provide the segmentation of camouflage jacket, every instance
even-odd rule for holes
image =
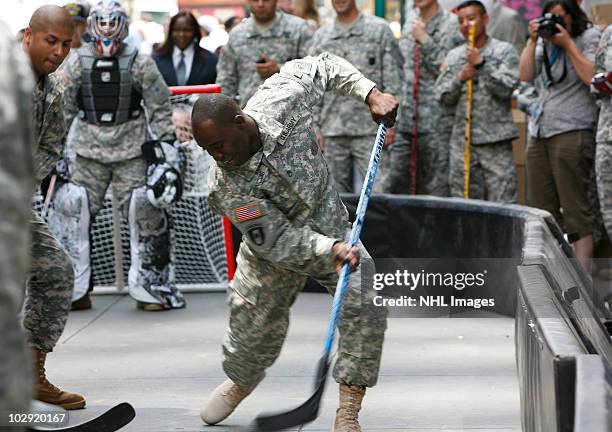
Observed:
[[[318,147],[312,122],[312,110],[321,100],[326,89],[350,95],[363,102],[375,84],[364,77],[348,62],[327,52],[317,57],[309,57],[287,63],[280,72],[267,80],[249,102],[243,111],[256,121],[261,134],[263,147],[243,165],[234,168],[217,162],[209,172],[210,195],[208,199],[211,206],[217,213],[227,215],[242,234],[245,243],[257,257],[294,271],[305,272],[332,268],[331,250],[335,241],[344,238],[349,227],[347,211],[338,194],[324,157]],[[362,109],[369,111],[365,103]]]
[[[457,17],[447,10],[440,8],[439,12],[426,23],[426,28],[429,38],[427,42],[419,46],[420,52],[419,69],[418,106],[418,133],[427,133],[440,131],[440,121],[444,113],[447,124],[452,128],[452,112],[443,109],[435,93],[435,83],[445,58],[451,49],[463,43],[464,39],[460,33]],[[403,76],[402,99],[398,116],[397,130],[404,132],[412,132],[414,103],[413,90],[415,75],[415,68],[414,55],[416,43],[410,30],[410,23],[404,25],[404,32],[399,42],[400,49],[404,58],[403,69]]]
[[[222,48],[217,66],[217,83],[221,85],[223,93],[236,99],[240,106],[244,107],[250,98],[264,81],[256,71],[256,63],[264,54],[272,59],[281,67],[285,62],[306,56],[311,42],[312,35],[307,24],[303,19],[277,11],[277,17],[273,25],[263,33],[256,27],[254,18],[250,17],[231,31],[228,43]]]
[[[61,72],[65,90],[64,97],[65,114],[70,125],[75,118],[75,124],[71,134],[70,148],[78,155],[105,163],[117,162],[131,159],[141,155],[141,145],[150,138],[147,131],[146,116],[142,115],[119,125],[101,125],[91,124],[76,116],[79,110],[77,96],[82,83],[80,55],[76,52],[71,54],[65,62]],[[142,53],[138,53],[132,66],[131,73],[132,84],[136,90],[142,94],[142,99],[154,134],[161,140],[175,141],[175,130],[171,119],[172,115],[168,88],[151,57]]]
[[[47,177],[63,154],[65,136],[67,132],[67,127],[65,119],[61,83],[54,73],[41,78],[36,85],[32,94],[32,108],[35,148],[34,159],[35,175],[37,183]]]
[[[511,111],[511,98],[513,91],[518,85],[518,70],[519,60],[515,49],[510,44],[489,37],[485,45],[480,51],[485,63],[474,78],[473,93],[472,126],[472,143],[476,145],[514,139],[518,136],[518,131],[514,123]],[[438,94],[442,104],[454,107],[454,117],[453,136],[457,137],[465,135],[466,115],[466,93],[467,83],[459,80],[458,76],[466,61],[466,43],[450,51],[446,58],[444,70],[436,82]]]
[[[402,58],[396,41],[386,21],[380,18],[367,15],[362,13],[348,30],[344,30],[335,22],[318,30],[313,37],[312,54],[318,54],[324,52],[329,52],[343,58],[352,64],[366,77],[375,83],[380,90],[399,96],[401,87],[401,70]],[[325,136],[352,136],[375,135],[377,126],[371,120],[369,110],[364,110],[361,102],[349,96],[329,93],[324,96],[322,108],[317,113],[315,120],[318,127]]]
[[[600,109],[596,140],[598,142],[612,142],[612,95],[601,95],[599,101]],[[601,38],[599,46],[596,54],[595,67],[595,73],[605,72],[612,73],[612,25],[608,25]]]

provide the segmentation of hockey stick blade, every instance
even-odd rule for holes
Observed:
[[[315,420],[318,414],[322,397],[324,391],[330,363],[327,355],[324,355],[319,361],[315,382],[315,388],[313,393],[309,399],[303,404],[292,410],[276,414],[258,416],[254,421],[254,424],[248,429],[253,431],[264,432],[279,431],[309,423]]]
[[[123,402],[111,408],[99,416],[90,420],[77,425],[69,426],[62,428],[41,428],[33,426],[29,426],[26,430],[31,432],[38,431],[69,432],[113,432],[122,428],[133,420],[136,414],[134,409],[128,402]]]

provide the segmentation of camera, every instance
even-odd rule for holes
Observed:
[[[543,38],[548,39],[559,32],[559,30],[556,26],[556,24],[564,25],[563,18],[558,15],[550,13],[546,13],[538,19],[539,28],[538,29],[538,35]]]

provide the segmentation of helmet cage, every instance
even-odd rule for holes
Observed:
[[[126,18],[124,14],[118,10],[109,14],[102,14],[94,13],[91,17],[91,22],[92,32],[95,37],[103,39],[109,39],[113,40],[117,39],[121,40],[125,37],[126,23]]]

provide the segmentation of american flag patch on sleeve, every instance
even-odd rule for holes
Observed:
[[[259,204],[253,202],[239,207],[235,209],[234,208],[235,218],[237,222],[243,222],[261,217],[263,214],[261,208]]]

